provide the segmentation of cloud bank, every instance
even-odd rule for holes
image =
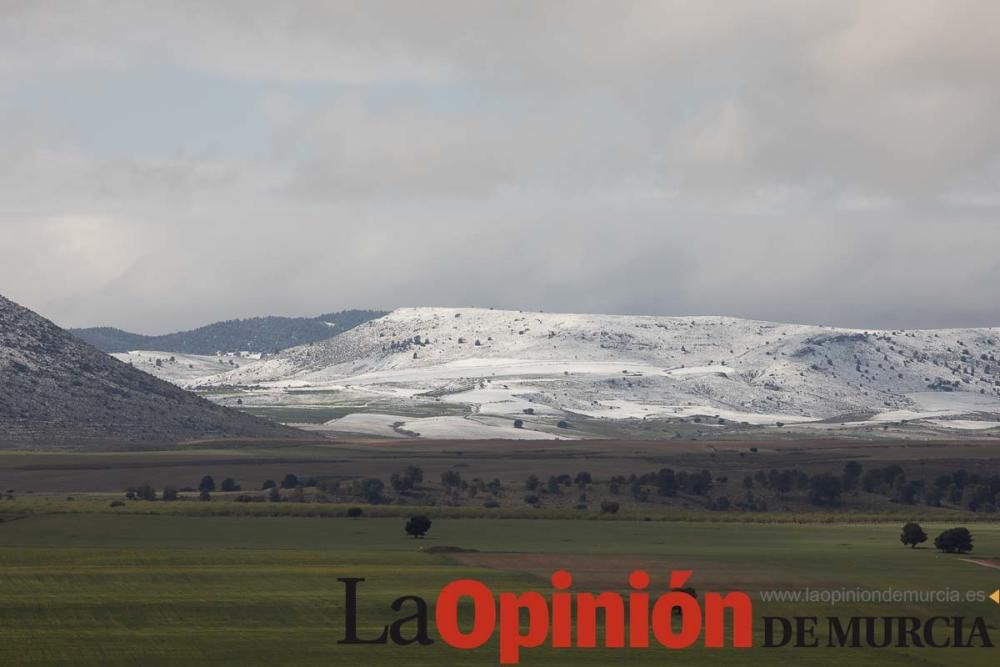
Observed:
[[[1000,224],[1000,52],[991,33],[1000,22],[1000,5],[989,1],[901,1],[716,3],[648,2],[210,3],[3,3],[0,13],[0,291],[67,326],[109,324],[153,334],[240,315],[317,313],[347,307],[462,305],[640,314],[720,314],[865,327],[1000,326]]]

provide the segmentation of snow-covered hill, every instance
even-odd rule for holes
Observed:
[[[356,405],[359,412],[389,412],[393,404],[407,407],[403,414],[433,415],[437,405],[465,406],[471,419],[524,419],[526,428],[561,434],[558,423],[594,419],[685,419],[707,423],[779,425],[823,420],[840,422],[936,419],[940,423],[961,416],[980,429],[990,428],[1000,413],[1000,329],[973,329],[870,331],[765,322],[726,317],[652,317],[538,313],[465,308],[403,308],[329,340],[292,348],[262,361],[190,382],[194,387],[252,386],[247,399],[251,404]]]
[[[245,363],[251,363],[261,358],[261,354],[247,353],[230,353],[219,355],[199,355],[147,350],[137,350],[128,352],[112,353],[111,356],[159,378],[183,386],[201,379],[226,372]]]

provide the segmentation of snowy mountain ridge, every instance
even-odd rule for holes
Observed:
[[[826,420],[892,420],[950,418],[971,414],[976,428],[990,428],[1000,411],[1000,329],[866,330],[777,323],[718,316],[670,317],[539,313],[469,308],[402,308],[328,340],[292,348],[272,357],[188,383],[194,387],[251,387],[251,403],[288,402],[297,389],[322,392],[340,404],[421,405],[432,411],[435,403],[466,406],[474,418],[527,416],[526,421],[561,421],[576,418],[688,419],[700,416],[737,423],[780,424]]]

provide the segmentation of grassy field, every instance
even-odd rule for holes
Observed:
[[[626,590],[627,573],[639,567],[652,573],[654,592],[664,592],[671,569],[693,569],[691,584],[700,592],[742,590],[754,597],[757,644],[761,643],[761,616],[984,616],[999,641],[1000,608],[988,601],[836,605],[764,601],[760,591],[874,589],[989,593],[1000,583],[999,571],[927,548],[909,550],[898,543],[900,525],[918,518],[932,538],[948,526],[967,525],[975,535],[974,558],[996,563],[1000,555],[1000,531],[995,512],[968,512],[957,506],[904,505],[872,493],[852,492],[834,507],[823,508],[772,496],[769,511],[708,511],[703,499],[689,495],[640,501],[608,490],[611,475],[644,474],[665,466],[693,472],[709,468],[715,477],[714,494],[740,495],[744,475],[784,467],[837,474],[847,461],[861,461],[867,470],[895,462],[915,480],[962,468],[984,474],[1000,473],[1000,443],[985,441],[680,441],[476,442],[417,440],[308,442],[210,442],[149,451],[0,452],[0,665],[496,665],[499,651],[495,641],[471,654],[444,646],[343,646],[344,594],[338,576],[366,577],[360,601],[362,634],[374,634],[398,616],[389,607],[396,597],[415,593],[432,603],[443,584],[461,578],[478,578],[496,591],[550,591],[549,576],[558,568],[573,572],[576,591]],[[523,665],[765,665],[783,661],[795,665],[993,665],[994,650],[862,649],[638,650],[555,650],[543,647],[523,652]],[[204,503],[193,488],[173,502],[124,500],[124,488],[140,484],[196,488],[202,475],[236,478],[248,492],[260,495],[263,480],[280,480],[288,472],[315,479],[298,502],[235,502],[239,492],[215,493]],[[418,494],[391,495],[375,506],[329,489],[368,476],[385,480],[408,464],[422,467],[426,478]],[[545,496],[537,506],[524,503],[525,478],[583,471],[594,473],[584,506],[575,485]],[[440,478],[444,471],[459,471],[464,480],[501,480],[497,507],[483,507],[483,496],[445,494]],[[426,512],[435,521],[427,540],[407,539],[402,528],[406,516]],[[613,497],[623,505],[617,514],[600,513],[600,500]],[[343,519],[349,506],[364,505],[363,519]]]
[[[392,619],[390,600],[404,594],[418,594],[431,601],[446,582],[463,577],[478,578],[496,591],[548,590],[547,576],[564,567],[575,575],[577,591],[624,590],[626,573],[639,566],[653,575],[653,587],[664,587],[669,569],[693,568],[692,584],[700,591],[745,590],[753,595],[769,589],[839,588],[993,591],[999,572],[927,549],[910,550],[898,544],[898,525],[782,525],[681,522],[436,519],[427,540],[406,539],[400,519],[348,519],[159,516],[99,514],[39,514],[0,523],[0,664],[125,664],[454,665],[497,665],[496,644],[466,653],[437,643],[430,647],[338,646],[343,630],[343,590],[337,576],[363,576],[360,621],[366,634]],[[784,660],[796,665],[840,665],[847,658],[857,665],[995,665],[996,651],[828,649],[689,650],[669,654],[663,649],[625,651],[526,649],[522,665],[676,664],[681,665],[762,665]],[[995,630],[1000,611],[992,602],[837,606],[755,602],[755,615],[984,615]],[[1000,556],[1000,526],[974,524],[976,558]],[[451,554],[431,553],[443,545],[477,551]],[[932,535],[946,525],[925,526]]]

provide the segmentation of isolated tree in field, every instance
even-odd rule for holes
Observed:
[[[515,419],[513,423],[514,428],[520,429],[523,428],[524,424],[523,420],[519,419]]]
[[[272,486],[269,493],[268,498],[268,502],[279,502],[282,500],[280,492],[277,486]]]
[[[920,525],[915,522],[908,522],[903,526],[900,539],[903,544],[912,548],[927,541],[928,537]]]
[[[966,553],[973,550],[973,538],[969,530],[963,527],[957,527],[946,530],[939,535],[934,541],[935,548],[946,553]]]
[[[423,538],[430,529],[432,522],[428,517],[421,515],[410,517],[405,526],[405,532],[415,538]]]
[[[215,491],[215,484],[214,479],[209,475],[205,475],[201,480],[198,487],[199,491],[206,491],[211,492]]]
[[[284,489],[291,489],[296,487],[300,485],[299,479],[296,474],[288,473],[283,479],[280,486]]]
[[[221,491],[226,492],[232,492],[241,490],[240,484],[237,484],[233,478],[225,478],[221,484]]]

